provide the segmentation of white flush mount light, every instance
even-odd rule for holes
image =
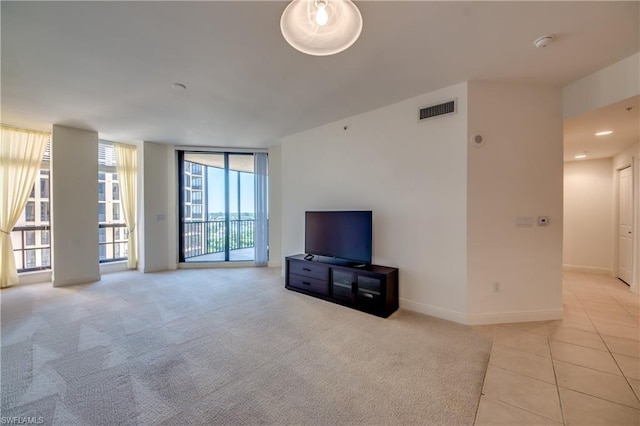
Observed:
[[[546,35],[536,39],[533,43],[536,48],[543,48],[548,46],[554,39],[555,38],[551,35]]]
[[[306,54],[317,56],[326,56],[336,54],[345,50],[355,43],[361,33],[363,25],[362,17],[359,10],[351,0],[293,0],[285,9],[282,15],[280,24],[283,37],[294,48]]]
[[[587,158],[587,153],[585,150],[584,154],[581,154],[574,156],[574,159],[583,159]]]
[[[609,135],[613,133],[613,131],[609,130],[605,131],[603,131],[595,133],[596,136],[604,136]]]

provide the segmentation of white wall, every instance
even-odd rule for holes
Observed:
[[[268,201],[269,207],[269,258],[268,267],[278,267],[282,266],[281,233],[281,190],[282,180],[281,147],[277,145],[268,148],[268,183],[269,197]]]
[[[54,287],[88,282],[99,280],[98,217],[98,136],[96,132],[54,125],[52,134],[51,155],[51,209],[53,283]]]
[[[506,322],[562,318],[562,187],[563,159],[562,98],[560,89],[543,86],[470,82],[468,116],[469,140],[478,132],[486,138],[483,147],[470,146],[468,153],[467,231],[468,235],[468,323]],[[518,217],[531,217],[534,223],[531,227],[515,227]],[[536,226],[537,216],[550,216],[549,226]],[[494,282],[500,282],[501,292],[493,292]]]
[[[612,158],[566,162],[564,166],[564,205],[563,262],[565,270],[570,270],[613,275],[614,211],[614,177],[612,173],[613,163]]]
[[[286,256],[304,252],[304,211],[309,210],[328,210],[369,209],[373,211],[374,228],[373,263],[399,268],[401,307],[461,322],[465,322],[466,302],[466,203],[467,185],[466,150],[467,84],[463,83],[288,137],[282,140],[282,254]],[[458,98],[458,114],[418,123],[418,108],[453,98]]]
[[[579,115],[588,111],[602,107],[640,94],[640,52],[625,59],[563,87],[563,115],[565,119]]]
[[[144,189],[143,196],[144,203],[143,220],[141,260],[140,268],[144,272],[153,272],[176,268],[176,213],[177,205],[175,188],[176,182],[174,146],[149,142],[143,142],[143,185]]]

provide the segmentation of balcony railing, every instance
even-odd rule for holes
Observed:
[[[50,229],[50,225],[40,225],[38,226],[28,226],[14,227],[11,233],[11,237],[14,248],[14,253],[17,271],[18,273],[50,269],[51,268]]]
[[[120,224],[99,224],[99,263],[105,263],[126,260],[128,259],[128,230],[125,223]]]
[[[221,252],[225,252],[226,223],[223,219],[214,221],[192,221],[183,223],[183,239],[184,259],[188,258]],[[255,233],[254,219],[248,220],[229,220],[229,250],[233,250],[254,247],[254,231]]]

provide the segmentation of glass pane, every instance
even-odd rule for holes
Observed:
[[[255,217],[254,198],[254,159],[252,154],[229,154],[229,169],[230,231],[230,244],[229,261],[250,261],[254,260],[254,222]]]

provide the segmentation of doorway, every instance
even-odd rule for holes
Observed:
[[[632,282],[633,248],[632,224],[633,220],[633,184],[632,167],[628,167],[618,171],[618,260],[617,277],[628,285]]]

